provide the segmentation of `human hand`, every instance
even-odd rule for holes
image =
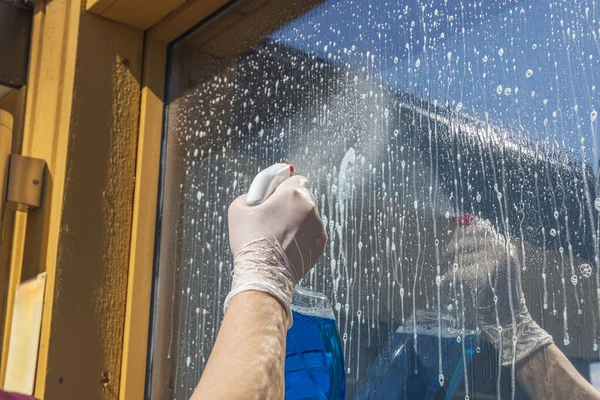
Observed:
[[[473,315],[475,322],[475,329],[481,329],[500,353],[503,365],[509,365],[526,357],[541,347],[553,342],[552,337],[540,327],[531,317],[526,306],[521,286],[521,263],[514,246],[487,221],[482,221],[476,218],[463,216],[446,250],[445,257],[452,267],[445,277],[451,288],[449,299],[453,306],[458,306],[460,296],[464,301],[465,315]]]
[[[238,197],[229,207],[229,238],[234,260],[234,276],[231,290],[225,301],[225,308],[232,297],[241,292],[249,290],[256,290],[269,293],[281,302],[291,319],[290,309],[295,284],[316,264],[324,251],[327,240],[327,236],[316,206],[316,200],[310,191],[308,181],[303,176],[294,176],[287,179],[261,204],[252,207],[246,204],[246,195]]]

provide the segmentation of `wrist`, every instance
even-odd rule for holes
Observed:
[[[288,316],[288,325],[291,326],[291,305],[295,284],[295,277],[294,270],[282,247],[276,239],[268,239],[264,237],[251,241],[236,252],[234,263],[234,273],[231,290],[225,300],[224,310],[226,310],[231,299],[240,293],[248,291],[257,291],[267,293],[277,300],[285,310]]]
[[[553,338],[530,317],[528,313],[524,318],[521,318],[515,327],[511,324],[503,327],[495,326],[482,327],[483,331],[493,344],[498,351],[501,361],[504,366],[519,362],[543,347],[553,343]]]
[[[278,299],[268,292],[256,290],[247,290],[236,294],[229,299],[229,304],[225,311],[225,315],[237,312],[235,311],[243,309],[243,312],[260,315],[261,314],[268,314],[272,316],[274,321],[278,322],[281,321],[285,328],[289,330],[289,322],[290,316],[284,304]]]

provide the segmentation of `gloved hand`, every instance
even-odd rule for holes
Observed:
[[[455,231],[454,236],[447,247],[446,258],[452,269],[444,276],[451,287],[449,299],[453,306],[460,306],[459,298],[463,295],[465,316],[474,318],[477,326],[494,345],[498,351],[503,365],[510,365],[523,359],[538,349],[553,342],[553,338],[532,319],[526,306],[521,286],[521,263],[514,246],[510,243],[506,243],[505,237],[497,232],[488,221],[484,221],[462,214],[459,218],[459,226]]]
[[[280,301],[288,313],[289,326],[291,326],[291,313],[290,309],[295,285],[313,267],[324,252],[327,237],[322,220],[317,211],[316,200],[310,191],[308,181],[303,176],[293,176],[284,181],[264,203],[251,207],[246,204],[245,195],[239,197],[229,206],[229,238],[234,260],[234,273],[231,291],[225,299],[225,310],[232,297],[241,292],[249,290],[263,291],[270,294]]]

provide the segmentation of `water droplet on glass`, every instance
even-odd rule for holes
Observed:
[[[439,374],[438,378],[440,386],[443,386],[444,384],[444,376],[443,374]]]
[[[589,278],[592,274],[592,268],[589,264],[585,263],[584,263],[579,266],[579,268],[581,273],[584,277]]]
[[[528,69],[526,72],[526,78],[530,78],[533,74],[533,70],[532,69]]]

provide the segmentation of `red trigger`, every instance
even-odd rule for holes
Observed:
[[[474,221],[474,216],[467,212],[462,212],[456,216],[455,221],[458,225],[459,226],[469,227]]]
[[[292,165],[288,162],[282,162],[285,164],[289,165],[290,169],[290,177],[294,175],[294,169],[293,165]]]

